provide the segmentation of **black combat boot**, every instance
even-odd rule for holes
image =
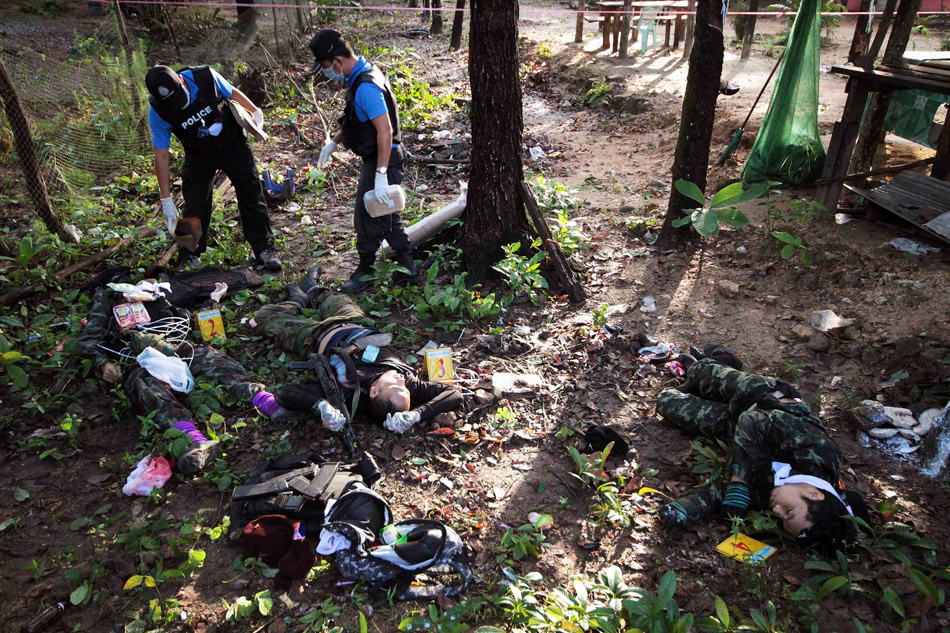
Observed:
[[[362,278],[373,273],[373,267],[375,263],[375,253],[369,254],[360,254],[360,258],[359,265],[346,282],[341,287],[341,291],[349,293],[355,293],[363,291],[371,285],[372,281]]]

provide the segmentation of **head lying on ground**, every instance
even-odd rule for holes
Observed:
[[[783,529],[798,538],[800,544],[807,547],[814,546],[827,550],[841,549],[846,543],[854,541],[857,537],[857,524],[851,517],[844,503],[832,495],[809,484],[801,483],[793,483],[774,488],[770,496],[769,504],[773,512],[783,520]],[[855,516],[867,522],[871,521],[863,498],[858,492],[846,491],[844,495]]]
[[[372,412],[376,417],[383,419],[389,414],[405,411],[409,411],[411,407],[409,391],[406,387],[405,377],[399,372],[395,370],[389,370],[382,374],[373,383],[369,391]]]

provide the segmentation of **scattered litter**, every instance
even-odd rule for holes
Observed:
[[[939,248],[923,245],[910,239],[901,237],[902,238],[896,238],[886,243],[904,252],[914,255],[918,255],[939,252]]]
[[[656,303],[654,297],[650,296],[646,296],[641,299],[641,304],[640,311],[645,313],[650,312],[656,311]]]
[[[438,348],[439,344],[434,341],[430,340],[420,349],[415,353],[424,355],[427,352]]]
[[[121,491],[127,496],[149,496],[153,490],[162,488],[171,477],[171,468],[167,460],[163,457],[154,457],[148,455],[139,461],[136,467],[129,476]]]
[[[835,220],[836,224],[841,225],[845,224],[855,219],[855,218],[844,213],[835,213]]]
[[[537,389],[545,385],[544,380],[541,376],[534,374],[517,374],[505,372],[494,372],[491,379],[493,388],[502,393],[504,397],[511,399],[533,395]]]
[[[736,253],[742,254],[746,254],[748,249],[744,246],[740,246],[736,248]]]
[[[301,210],[301,206],[297,203],[295,202],[291,202],[287,205],[286,209],[287,211],[292,213],[297,212]]]
[[[436,131],[438,132],[433,133],[433,138],[436,140],[446,140],[452,137],[452,133],[446,130]]]
[[[923,283],[915,280],[903,279],[899,279],[896,283],[903,286],[910,287],[916,289],[921,289],[924,285]]]
[[[638,351],[642,361],[658,364],[666,362],[673,354],[679,354],[678,348],[670,343],[662,342],[656,345],[647,347],[641,347]]]
[[[520,325],[515,327],[512,331],[515,335],[520,336],[530,336],[533,330],[528,326],[524,325]]]
[[[421,193],[429,190],[429,186],[424,184],[421,184],[416,186],[415,190],[417,193]]]
[[[528,514],[528,522],[535,526],[535,528],[542,532],[546,531],[553,527],[554,521],[550,515],[544,514],[543,515],[536,512],[532,512]]]
[[[822,332],[827,332],[836,329],[847,327],[854,323],[854,319],[848,319],[840,317],[834,312],[830,310],[820,310],[812,313],[811,318],[811,326]]]
[[[305,215],[301,217],[300,222],[301,225],[309,226],[314,224],[314,223],[310,215]]]
[[[675,375],[681,377],[685,375],[687,370],[680,361],[672,361],[669,366],[669,370]]]
[[[547,156],[543,149],[540,146],[530,147],[529,150],[530,156],[532,161],[537,162],[543,159]]]

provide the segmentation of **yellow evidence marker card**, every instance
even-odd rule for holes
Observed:
[[[429,380],[435,382],[446,382],[454,380],[454,371],[452,357],[452,350],[449,348],[437,348],[439,349],[430,350],[425,353],[425,363],[427,370]]]
[[[196,315],[201,336],[204,341],[210,341],[216,336],[226,337],[223,321],[220,310],[215,309],[199,312]]]
[[[777,551],[774,547],[768,545],[743,534],[738,534],[729,537],[717,546],[717,551],[726,556],[748,564],[756,564],[765,560]]]

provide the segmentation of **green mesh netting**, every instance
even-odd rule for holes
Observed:
[[[826,154],[820,140],[817,117],[818,107],[820,27],[820,0],[803,0],[790,32],[789,39],[768,110],[740,178],[745,183],[776,181],[791,185],[799,185],[819,177]]]

